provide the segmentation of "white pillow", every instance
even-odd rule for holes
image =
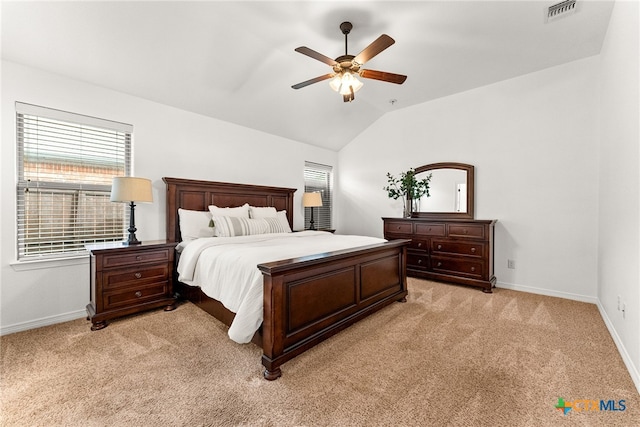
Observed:
[[[260,234],[264,234],[269,232],[269,225],[264,218],[254,219],[241,217],[219,216],[213,216],[212,219],[214,223],[216,236],[223,237],[229,237]]]
[[[282,210],[277,212],[277,219],[279,220],[281,228],[284,230],[283,232],[291,233],[292,231],[288,221],[286,210]]]
[[[276,208],[272,207],[256,207],[250,206],[249,214],[251,218],[276,218],[277,214]]]
[[[212,216],[237,217],[249,218],[249,205],[250,204],[246,203],[242,206],[233,208],[227,207],[222,208],[211,204],[208,208]]]
[[[203,237],[214,237],[214,231],[212,227],[210,227],[210,223],[212,216],[210,212],[206,211],[199,211],[182,209],[178,209],[179,217],[179,221],[181,237],[183,241],[189,241]]]

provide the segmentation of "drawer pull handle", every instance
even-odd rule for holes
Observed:
[[[422,259],[419,259],[418,262],[418,264],[422,264]]]
[[[464,229],[463,232],[465,234],[469,233],[468,232],[467,229]]]
[[[430,227],[429,226],[428,231],[431,231],[433,229]]]
[[[439,244],[437,247],[438,250],[442,249],[442,245]]]
[[[471,267],[471,272],[475,272],[475,267]]]
[[[133,275],[138,279],[140,279],[142,276],[143,275],[139,272],[137,272]]]
[[[438,267],[442,266],[442,264],[443,263],[439,262],[437,264]]]
[[[471,253],[475,253],[476,252],[476,248],[474,247],[471,248]]]
[[[397,230],[400,230],[401,228],[401,226],[397,226]]]
[[[142,256],[138,255],[136,257],[137,262],[138,261],[142,260]]]
[[[421,248],[419,247],[422,247],[422,243],[418,243],[417,246],[417,247]]]
[[[135,294],[135,296],[139,298],[140,297],[142,296],[142,292],[141,291],[137,291]]]

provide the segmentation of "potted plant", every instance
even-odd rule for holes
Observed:
[[[382,188],[387,192],[389,198],[396,200],[402,197],[403,205],[403,215],[407,218],[411,217],[413,211],[419,211],[418,204],[420,199],[424,196],[429,197],[429,183],[433,174],[428,174],[425,178],[418,180],[415,175],[415,170],[412,168],[405,172],[402,172],[398,178],[387,172],[388,185]]]

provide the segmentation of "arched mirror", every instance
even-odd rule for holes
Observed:
[[[416,178],[419,180],[431,174],[430,185],[430,197],[422,197],[417,206],[417,211],[412,212],[412,217],[436,219],[474,219],[474,166],[469,164],[446,162],[425,165],[415,168]]]

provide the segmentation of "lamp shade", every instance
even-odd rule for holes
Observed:
[[[312,192],[310,193],[305,193],[304,192],[302,202],[303,200],[303,206],[306,207],[321,207],[322,203],[321,194],[317,192]]]
[[[115,202],[153,202],[152,189],[151,180],[143,178],[133,177],[113,177],[110,201]]]

